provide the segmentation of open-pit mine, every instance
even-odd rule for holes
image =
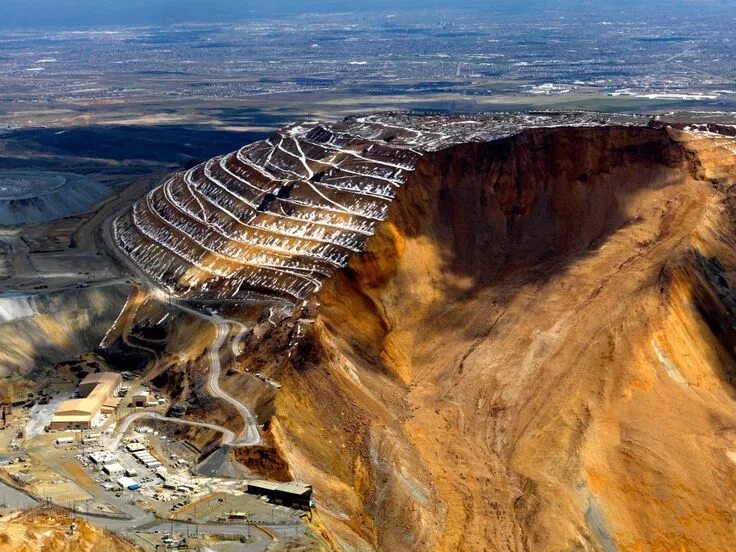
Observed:
[[[45,247],[43,227],[14,226],[0,233],[6,260],[0,307],[0,366],[3,376],[0,486],[29,508],[49,497],[41,516],[55,542],[65,538],[51,519],[77,515],[86,533],[113,549],[183,546],[187,539],[213,551],[225,541],[247,550],[453,551],[733,551],[736,527],[736,279],[736,126],[733,121],[643,117],[580,112],[477,115],[389,113],[291,124],[263,140],[173,172],[155,186],[148,183],[91,207],[71,197],[78,225],[69,231],[67,265]],[[34,550],[29,520],[24,513],[4,542]],[[68,182],[55,174],[48,188]]]

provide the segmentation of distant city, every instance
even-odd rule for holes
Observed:
[[[439,551],[734,550],[736,469],[736,0],[29,0],[0,1],[0,551],[95,550],[110,552]]]
[[[423,14],[399,12],[300,15],[285,19],[213,24],[184,24],[168,27],[110,27],[76,30],[5,30],[0,37],[0,78],[5,82],[0,98],[4,102],[88,101],[150,97],[227,98],[356,87],[375,96],[392,94],[417,95],[458,92],[471,98],[508,94],[527,96],[601,95],[666,100],[702,101],[713,107],[731,105],[736,99],[736,59],[733,55],[733,18],[690,18],[671,15],[664,25],[661,15],[654,13],[634,19],[627,10],[583,13],[562,11],[484,14],[459,10],[440,10]]]

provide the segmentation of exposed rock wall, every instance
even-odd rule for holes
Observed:
[[[254,470],[277,466],[280,475],[313,483],[318,515],[337,547],[349,550],[531,551],[588,550],[731,550],[735,523],[729,495],[736,486],[735,291],[736,169],[734,139],[713,126],[617,125],[591,117],[528,120],[395,116],[352,119],[330,127],[314,124],[289,128],[266,141],[173,177],[117,223],[117,237],[124,250],[156,281],[183,297],[222,300],[257,299],[309,305],[281,321],[250,307],[253,328],[222,386],[253,405],[268,427],[264,458],[244,458]],[[351,252],[323,271],[324,256],[296,243],[313,237],[314,221],[334,223],[335,212],[323,202],[335,192],[357,196],[343,207],[364,209],[360,196],[376,193],[375,180],[399,175],[377,171],[388,163],[405,163],[387,201],[369,208],[374,219]],[[272,241],[272,211],[294,200],[311,223],[296,222],[300,236],[284,248]],[[229,189],[252,184],[264,188],[245,202]],[[274,272],[285,272],[316,284],[293,286]],[[227,236],[243,223],[260,227],[256,234]],[[352,225],[364,216],[343,211],[344,223]],[[226,412],[201,407],[196,416]],[[318,165],[339,165],[319,176]],[[352,239],[341,231],[328,239]]]
[[[106,552],[133,552],[139,549],[128,541],[93,526],[84,520],[75,519],[76,528],[73,535],[69,534],[70,519],[62,511],[42,510],[31,510],[3,521],[3,529],[0,533],[0,549],[19,552],[91,552],[102,549]]]
[[[423,155],[458,143],[477,142],[512,134],[525,126],[566,125],[595,126],[609,122],[607,118],[591,113],[542,113],[534,115],[514,114],[467,116],[435,116],[389,115],[349,118],[337,124],[302,123],[277,131],[273,136],[169,177],[113,222],[113,235],[118,247],[158,285],[176,296],[191,299],[226,301],[263,300],[297,304],[313,295],[336,270],[345,266],[350,256],[363,250],[365,240],[373,234],[377,223],[384,221],[392,200]],[[628,124],[643,124],[636,117]]]
[[[418,550],[731,550],[735,518],[728,495],[736,484],[733,328],[734,211],[730,185],[735,181],[730,151],[723,140],[660,128],[534,129],[501,141],[453,146],[424,157],[389,209],[388,220],[367,243],[367,250],[326,283],[318,297],[320,313],[290,357],[291,367],[277,375],[285,387],[278,393],[272,429],[295,474],[314,483],[321,517],[345,549]]]

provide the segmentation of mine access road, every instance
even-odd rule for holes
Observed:
[[[227,337],[230,333],[230,322],[213,314],[212,319],[216,326],[216,338],[209,352],[210,371],[208,381],[208,388],[211,395],[222,399],[232,405],[240,414],[244,422],[244,428],[234,441],[227,442],[223,433],[223,443],[235,446],[249,446],[258,444],[261,440],[256,419],[245,405],[225,392],[220,386],[219,381],[221,370],[220,356],[222,347]],[[244,335],[242,328],[238,335]]]

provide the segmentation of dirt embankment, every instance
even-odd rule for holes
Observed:
[[[67,518],[63,512],[48,510],[32,510],[0,523],[0,551],[27,552],[91,552],[95,551],[126,552],[135,552],[138,548],[117,536],[94,527],[82,520]],[[69,530],[73,521],[75,525],[74,530]]]
[[[126,285],[121,284],[81,289],[73,289],[26,296],[8,296],[0,299],[0,331],[2,338],[0,345],[0,376],[17,378],[26,377],[30,379],[37,376],[40,368],[50,367],[61,361],[78,356],[80,352],[94,350],[103,338],[107,329],[112,325],[125,300],[128,290]]]
[[[697,139],[662,128],[533,129],[503,141],[458,146],[424,157],[365,251],[321,290],[317,318],[295,333],[304,336],[290,348],[282,334],[283,353],[262,369],[283,383],[273,405],[272,433],[296,477],[312,482],[322,521],[346,549],[417,550],[730,550],[735,518],[729,497],[736,484],[736,395],[733,388],[736,303],[731,282],[735,265],[732,155],[716,139]]]

